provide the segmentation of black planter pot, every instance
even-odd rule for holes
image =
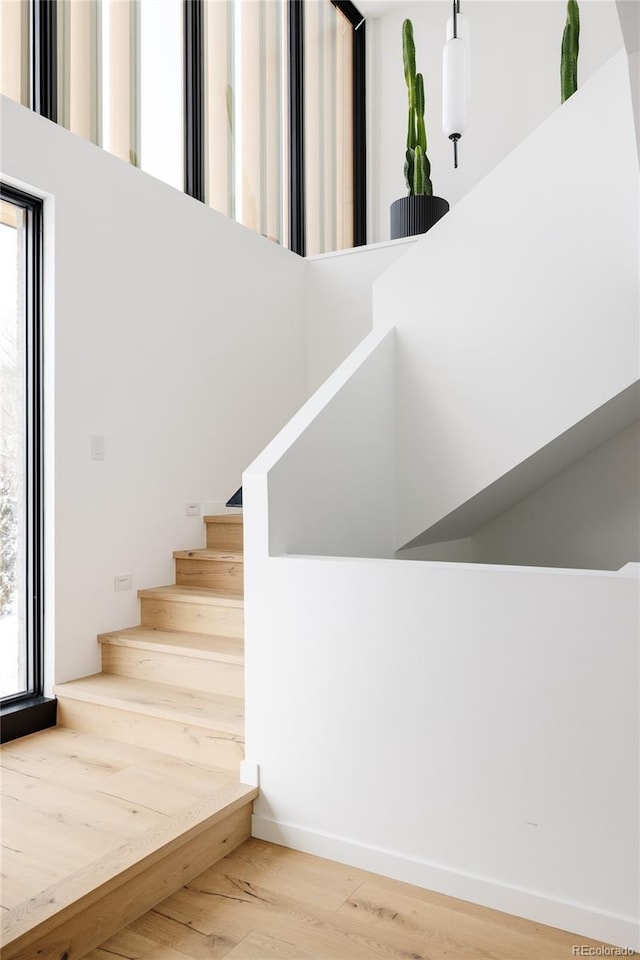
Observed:
[[[426,232],[449,211],[449,204],[445,199],[436,196],[418,195],[410,195],[395,201],[390,208],[390,234],[392,240],[417,235]]]

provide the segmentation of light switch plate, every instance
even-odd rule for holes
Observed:
[[[91,460],[101,461],[105,459],[105,437],[102,435],[91,435]]]

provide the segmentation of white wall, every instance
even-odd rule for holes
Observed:
[[[394,332],[379,330],[369,334],[341,366],[322,386],[251,466],[245,478],[250,486],[244,488],[245,518],[245,571],[252,562],[253,524],[263,525],[271,515],[269,546],[272,553],[311,553],[321,555],[360,556],[393,556],[394,414]],[[269,473],[268,504],[260,492],[260,509],[250,505],[252,476]]]
[[[455,561],[495,564],[509,564],[599,570],[617,570],[629,563],[640,562],[640,422],[636,422],[595,449],[469,537],[454,541],[428,544],[399,551],[399,559]]]
[[[617,574],[366,558],[390,544],[389,477],[385,467],[393,437],[394,332],[376,328],[244,473],[245,567],[246,743],[249,762],[259,764],[261,793],[253,821],[254,835],[608,942],[640,947],[638,795],[639,721],[637,691],[639,611],[638,580],[631,569]],[[333,549],[334,556],[287,556],[291,551],[324,554]]]
[[[374,323],[395,323],[397,332],[397,546],[407,544],[447,517],[452,521],[434,540],[464,538],[637,418],[634,397],[623,392],[639,380],[638,303],[638,169],[626,56],[623,50],[378,280],[374,289]],[[601,407],[604,411],[592,437],[590,415]],[[456,526],[457,510],[472,504],[461,525]],[[503,476],[509,478],[509,488],[494,488]],[[607,190],[593,190],[594,183],[608,183]]]
[[[476,532],[471,539],[473,562],[500,563],[616,570],[630,562],[640,562],[640,423],[636,422],[488,525]]]
[[[172,550],[203,545],[202,520],[184,516],[187,501],[224,501],[239,486],[242,470],[298,408],[306,396],[305,265],[301,259],[18,105],[2,100],[1,173],[46,196],[46,349],[50,363],[47,398],[50,427],[48,438],[49,544],[56,543],[47,596],[51,616],[49,642],[55,634],[55,661],[47,681],[63,681],[99,669],[96,633],[139,622],[135,589],[173,581]],[[98,463],[90,460],[90,435],[106,436],[106,460]],[[134,590],[113,592],[113,576],[132,573]]]
[[[638,916],[640,846],[638,838],[638,581],[618,575],[398,561],[265,556],[252,562],[247,599],[247,756],[260,764],[261,793],[255,807],[254,835],[608,942],[640,947]]]
[[[626,49],[629,55],[629,73],[634,109],[638,157],[640,162],[640,4],[639,0],[616,0],[617,7]]]
[[[376,19],[376,0],[367,3],[371,66],[369,72],[370,105],[372,222],[369,239],[373,242],[389,238],[389,205],[405,193],[403,168],[406,133],[406,90],[402,68],[401,25],[406,16],[413,20],[418,68],[425,74],[427,132],[435,193],[455,204],[560,105],[559,78],[560,48],[566,13],[565,0],[510,2],[464,2],[464,13],[469,17],[471,32],[472,98],[468,131],[460,145],[460,168],[453,170],[452,146],[441,131],[442,51],[451,4],[440,0],[430,2],[382,4],[383,15]],[[622,45],[622,34],[614,1],[580,3],[581,21],[579,83],[588,80]]]
[[[371,330],[373,321],[372,293],[374,281],[392,264],[407,251],[408,245],[416,242],[414,237],[374,246],[363,246],[307,258],[308,320],[308,383],[310,392],[316,390]]]

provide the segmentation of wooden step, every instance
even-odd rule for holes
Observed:
[[[220,550],[243,551],[243,518],[241,514],[230,514],[218,516],[205,516],[203,519],[206,525],[207,548]]]
[[[58,726],[79,730],[150,749],[160,748],[163,752],[206,766],[217,767],[237,771],[243,756],[244,720],[242,699],[188,688],[102,673],[55,686],[54,692],[58,699]]]
[[[139,591],[138,596],[141,602],[141,621],[143,626],[168,630],[201,633],[239,638],[243,638],[243,604],[242,599],[211,588],[179,585],[169,585]]]
[[[3,960],[61,960],[77,960],[227,854],[250,836],[251,806],[257,790],[240,785],[236,776],[208,770],[153,750],[145,750],[76,731],[57,728],[4,745],[1,755],[3,799],[3,840],[12,847],[3,858],[2,908],[0,915]]]
[[[135,626],[103,634],[99,638],[100,643],[121,644],[143,650],[147,649],[152,650],[161,649],[166,653],[182,654],[188,652],[189,656],[240,665],[244,665],[244,644],[242,639],[222,636],[165,630],[141,626]]]
[[[197,634],[162,631],[140,626],[101,635],[98,639],[102,647],[102,669],[104,673],[162,683],[175,684],[192,689],[203,690],[239,698],[244,697],[243,642],[238,639]]]
[[[187,550],[174,552],[176,575],[176,584],[208,587],[220,590],[231,595],[242,597],[244,584],[243,575],[243,553],[206,549]]]

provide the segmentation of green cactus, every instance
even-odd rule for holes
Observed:
[[[425,171],[424,162],[424,154],[420,145],[418,144],[415,151],[415,164],[414,185],[415,195],[423,195],[425,191],[424,175]]]
[[[430,164],[427,157],[427,141],[424,117],[425,109],[425,99],[423,74],[416,74],[415,47],[412,22],[408,18],[403,22],[402,33],[404,74],[408,95],[408,120],[406,149],[404,169],[406,185],[410,195],[433,195],[433,188],[430,178]]]
[[[567,17],[563,34],[561,54],[561,102],[563,103],[576,92],[578,85],[578,58],[579,50],[580,18],[577,0],[568,0],[567,9]]]

